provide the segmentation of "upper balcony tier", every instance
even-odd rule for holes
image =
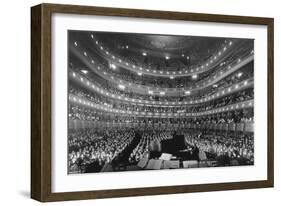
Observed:
[[[170,78],[171,76],[174,78],[178,77],[198,75],[208,71],[218,65],[228,56],[240,46],[250,45],[253,49],[253,40],[245,39],[219,38],[184,36],[172,36],[137,34],[101,32],[79,32],[71,31],[69,34],[69,45],[76,48],[80,52],[88,54],[88,58],[97,53],[105,59],[109,65],[113,65],[124,69],[135,74],[140,74],[149,76]]]
[[[70,72],[69,75],[71,79],[77,80],[84,84],[88,81],[90,82],[89,85],[95,84],[97,88],[106,92],[114,94],[117,96],[132,98],[133,95],[142,99],[147,99],[154,100],[160,99],[167,100],[170,96],[175,102],[177,98],[186,99],[190,100],[195,99],[192,97],[204,98],[204,96],[208,96],[213,95],[214,90],[218,88],[225,88],[241,81],[249,79],[253,77],[253,62],[249,63],[247,58],[246,61],[240,60],[241,63],[237,62],[238,66],[234,66],[229,69],[226,67],[227,71],[223,73],[219,73],[218,75],[213,77],[211,76],[205,84],[200,87],[191,88],[185,89],[180,88],[168,89],[158,87],[150,88],[144,88],[140,85],[136,85],[130,82],[112,82],[111,79],[116,77],[107,75],[107,73],[104,74],[105,76],[94,73],[84,73],[85,71],[78,68],[69,69]],[[81,77],[85,78],[85,81],[80,81]],[[89,89],[93,89],[91,86]]]
[[[253,75],[251,73],[247,74],[247,70],[243,70],[239,71],[220,81],[210,86],[200,93],[194,94],[190,93],[176,96],[167,96],[164,91],[160,91],[160,95],[155,94],[141,95],[128,90],[124,87],[125,92],[110,86],[104,82],[104,79],[100,83],[98,79],[89,79],[87,75],[79,72],[74,72],[70,70],[69,79],[72,83],[72,85],[76,85],[81,88],[86,89],[85,92],[100,98],[98,99],[112,99],[112,101],[123,102],[129,104],[137,104],[139,105],[146,104],[154,106],[175,106],[190,105],[212,101],[221,97],[233,94],[245,89],[254,87]]]
[[[131,72],[121,67],[119,67],[114,64],[103,61],[100,57],[95,54],[83,51],[85,49],[78,49],[73,46],[69,47],[70,51],[69,56],[71,60],[70,64],[73,67],[77,67],[85,72],[97,74],[105,79],[114,83],[117,85],[122,84],[127,87],[135,88],[138,90],[142,90],[146,91],[161,88],[172,91],[178,88],[185,90],[189,90],[193,88],[199,89],[204,87],[208,82],[210,78],[218,77],[223,76],[222,74],[226,75],[230,72],[227,70],[233,71],[240,67],[229,68],[238,65],[242,65],[253,59],[253,52],[252,48],[249,44],[246,48],[246,46],[240,47],[235,50],[221,62],[208,71],[199,74],[195,74],[191,76],[184,76],[175,75],[176,72],[171,72],[169,78],[160,76],[156,76],[146,75],[142,73],[138,72]]]
[[[130,111],[146,112],[159,113],[165,113],[170,112],[175,113],[196,112],[200,112],[236,103],[238,102],[250,100],[254,98],[254,93],[253,88],[249,88],[245,90],[242,90],[238,92],[230,94],[226,96],[221,96],[217,99],[207,102],[200,103],[192,105],[187,105],[183,104],[179,105],[167,104],[161,105],[142,104],[134,103],[136,104],[125,102],[120,101],[110,98],[106,98],[101,95],[94,93],[87,92],[81,88],[75,86],[74,88],[73,86],[69,88],[69,97],[75,97],[79,102],[79,99],[89,101],[94,104],[98,105],[102,105],[104,108]]]
[[[146,110],[143,111],[122,109],[117,108],[113,108],[108,105],[101,104],[97,104],[86,98],[81,97],[74,95],[70,95],[69,100],[71,104],[79,105],[81,107],[85,107],[94,110],[101,111],[103,114],[106,113],[110,115],[114,114],[117,115],[126,116],[152,118],[175,118],[196,117],[203,116],[221,113],[244,109],[248,108],[252,108],[254,105],[254,100],[252,99],[223,106],[216,108],[212,108],[202,111],[195,111],[189,110],[187,113],[186,111],[178,112],[179,110],[176,112],[173,110],[167,112],[166,110],[157,112]]]

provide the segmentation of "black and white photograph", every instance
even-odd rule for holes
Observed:
[[[173,169],[191,169],[204,168],[244,166],[253,166],[255,157],[254,146],[254,39],[199,36],[183,36],[160,34],[125,33],[94,31],[68,30],[67,38],[68,44],[68,86],[68,129],[67,133],[68,141],[68,174],[134,171]]]

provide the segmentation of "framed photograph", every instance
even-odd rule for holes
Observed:
[[[273,34],[274,22],[272,18],[251,17],[159,11],[48,4],[41,4],[31,8],[31,175],[31,197],[42,202],[147,195],[149,195],[273,187],[274,171],[273,113],[274,109],[273,74]]]

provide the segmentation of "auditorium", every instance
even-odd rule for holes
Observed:
[[[237,38],[200,36],[184,36],[157,34],[123,33],[96,31],[90,31],[68,30],[68,101],[67,105],[68,111],[68,151],[67,155],[68,174],[135,171],[146,171],[168,169],[210,169],[217,167],[254,166],[254,40]]]

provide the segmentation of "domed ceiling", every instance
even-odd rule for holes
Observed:
[[[81,41],[90,39],[92,34],[105,46],[110,50],[128,57],[136,55],[141,55],[144,51],[148,54],[150,58],[156,57],[158,58],[167,55],[171,58],[179,58],[186,57],[190,58],[192,66],[198,63],[207,59],[216,52],[221,49],[226,40],[225,38],[218,38],[187,36],[162,35],[152,34],[145,34],[123,33],[99,32],[77,32],[76,36],[73,32],[73,37]]]

